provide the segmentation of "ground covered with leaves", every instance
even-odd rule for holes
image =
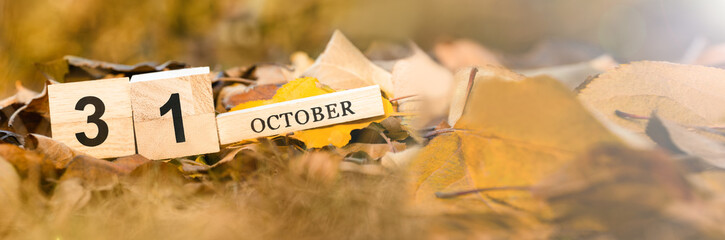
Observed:
[[[634,62],[621,65],[605,54],[580,63],[552,67],[510,70],[486,48],[466,39],[441,42],[429,53],[412,44],[375,44],[362,53],[341,33],[335,31],[323,52],[315,60],[302,51],[290,55],[290,64],[263,63],[212,72],[216,112],[221,113],[377,84],[384,94],[385,116],[230,144],[217,153],[156,161],[138,155],[99,160],[54,141],[50,135],[47,92],[35,92],[18,85],[16,94],[2,101],[0,119],[0,239],[540,239],[725,239],[725,69],[664,62]],[[49,84],[93,80],[190,67],[182,62],[146,63],[129,66],[71,56],[36,65]],[[707,60],[716,66],[725,61]],[[534,52],[528,60],[538,59]]]

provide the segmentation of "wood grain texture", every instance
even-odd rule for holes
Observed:
[[[193,68],[148,74],[134,75],[131,80],[131,98],[134,114],[134,121],[138,153],[150,159],[166,159],[215,152],[219,151],[212,91],[208,68]],[[161,116],[160,108],[169,101],[170,96],[178,92],[184,129],[185,142],[176,143],[173,118],[171,111]]]
[[[217,124],[219,131],[220,144],[224,145],[252,138],[268,136],[346,122],[383,115],[384,111],[379,86],[366,87],[305,98],[226,113],[217,115]],[[315,122],[315,108],[319,108],[318,114],[324,115],[324,119]],[[262,123],[266,127],[261,127]]]
[[[134,134],[130,91],[128,78],[111,79],[48,85],[48,90],[52,135],[54,139],[70,147],[94,157],[103,158],[117,157],[135,154]],[[108,125],[109,131],[107,139],[100,145],[91,147],[85,146],[78,141],[75,134],[83,132],[90,137],[95,137],[98,133],[98,127],[91,123],[87,123],[88,116],[92,115],[97,110],[92,106],[86,106],[83,111],[74,109],[80,99],[87,96],[93,96],[101,99],[106,109],[100,118]]]

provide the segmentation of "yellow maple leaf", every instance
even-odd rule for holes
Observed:
[[[373,122],[379,122],[390,116],[393,112],[392,104],[386,99],[382,98],[385,114],[379,117],[363,119],[335,125],[305,130],[295,132],[294,136],[305,143],[310,148],[318,148],[331,144],[337,147],[341,147],[347,144],[351,140],[350,131],[357,129],[361,129]],[[234,111],[287,101],[335,92],[332,88],[321,84],[316,78],[310,77],[304,77],[288,82],[278,89],[272,99],[266,100],[259,100],[242,103],[229,110]]]

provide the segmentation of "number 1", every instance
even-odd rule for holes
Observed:
[[[164,115],[170,111],[172,112],[172,116],[175,134],[176,142],[178,143],[185,142],[185,136],[184,131],[182,114],[181,109],[180,98],[178,93],[173,93],[170,97],[168,101],[160,108],[160,113],[162,117]]]

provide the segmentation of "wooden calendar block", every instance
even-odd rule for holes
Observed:
[[[384,111],[380,89],[377,85],[338,92],[273,104],[221,114],[217,116],[217,124],[219,131],[220,144],[228,144],[248,139],[319,127],[383,115]]]
[[[129,78],[110,79],[49,85],[48,92],[52,138],[72,148],[92,156],[100,158],[118,157],[135,154],[134,133],[130,92]]]
[[[216,127],[215,115],[211,85],[211,80],[208,67],[202,67],[135,75],[131,77],[130,90],[138,153],[150,159],[166,159],[215,152],[219,151],[218,137]]]

